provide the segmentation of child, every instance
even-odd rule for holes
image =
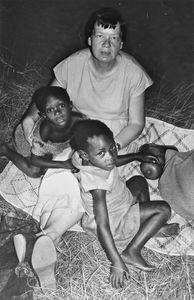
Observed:
[[[142,162],[140,165],[140,169],[143,174],[147,179],[154,180],[159,178],[162,174],[164,170],[165,162],[165,155],[166,151],[171,149],[172,150],[177,151],[177,149],[175,146],[171,145],[159,145],[152,143],[148,144],[145,144],[140,147],[139,152],[146,155],[151,155],[155,156],[156,160],[153,160],[153,162]]]
[[[71,160],[63,161],[51,160],[56,155],[67,149],[69,153],[71,151],[69,143],[71,137],[72,127],[77,121],[82,119],[82,115],[71,111],[72,105],[66,90],[59,87],[42,87],[34,93],[32,100],[36,105],[40,114],[40,118],[37,122],[31,134],[32,138],[31,158],[25,157],[10,147],[6,144],[1,145],[0,150],[0,154],[6,156],[10,160],[24,173],[31,177],[39,177],[44,174],[47,168],[56,168],[69,169],[76,171],[75,167],[71,164]],[[78,192],[74,190],[70,194],[70,188],[68,185],[64,190],[63,196],[55,202],[46,204],[40,209],[41,203],[39,203],[39,198],[32,214],[34,218],[38,219],[37,214],[39,213],[41,231],[36,234],[16,234],[13,239],[17,256],[20,263],[24,261],[30,262],[42,289],[47,288],[56,289],[55,270],[55,266],[57,258],[55,246],[53,242],[57,242],[60,237],[64,219],[72,219],[72,223],[76,223],[77,219],[80,219],[83,212],[80,201]],[[69,180],[66,185],[71,184]],[[67,225],[71,222],[66,221]]]
[[[194,191],[193,187],[194,159],[194,150],[183,152],[178,152],[177,148],[173,146],[165,146],[153,144],[145,144],[140,148],[139,152],[149,155],[153,155],[162,161],[163,161],[163,166],[161,174],[158,174],[159,181],[159,185],[158,185],[161,196],[172,208],[176,213],[180,215],[184,218],[189,221],[194,219]],[[145,178],[146,176],[145,172],[144,174]]]
[[[97,235],[100,242],[108,258],[111,262],[110,279],[112,286],[118,288],[123,286],[125,278],[129,278],[126,265],[130,264],[144,271],[150,271],[154,269],[154,266],[148,264],[141,255],[141,249],[149,239],[159,231],[169,218],[171,213],[169,205],[163,201],[150,201],[148,187],[146,180],[140,176],[134,176],[125,183],[119,176],[117,166],[121,166],[134,160],[145,161],[152,161],[153,157],[146,160],[145,156],[141,153],[129,154],[117,156],[117,150],[112,131],[102,122],[95,120],[84,120],[74,125],[73,132],[73,136],[70,143],[75,152],[72,158],[72,163],[81,171],[76,174],[80,183],[82,199],[85,212],[82,219],[82,225],[85,230]]]
[[[0,156],[5,156],[10,160],[23,172],[28,176],[34,178],[39,177],[45,173],[48,168],[59,168],[75,170],[75,169],[72,165],[70,160],[64,161],[58,161],[52,160],[53,156],[57,155],[67,148],[69,149],[69,142],[71,135],[71,130],[74,123],[82,118],[81,114],[77,113],[71,111],[72,105],[68,95],[65,89],[58,87],[40,87],[34,94],[32,98],[33,103],[35,104],[39,111],[40,118],[36,123],[31,134],[32,145],[31,148],[31,157],[25,157],[16,151],[7,144],[2,144],[0,147]]]

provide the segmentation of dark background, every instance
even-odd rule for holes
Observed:
[[[194,64],[193,60],[194,40],[193,1],[185,0],[84,0],[0,0],[0,13],[1,17],[0,30],[0,56],[3,60],[9,62],[17,70],[22,70],[27,64],[36,63],[51,70],[56,63],[69,54],[81,48],[85,47],[84,40],[84,27],[88,18],[93,11],[104,6],[112,6],[119,10],[126,22],[128,29],[128,35],[125,47],[125,51],[133,55],[145,68],[154,80],[155,84],[163,82],[169,87],[173,88],[182,83],[187,84],[193,83],[194,76],[193,69]]]

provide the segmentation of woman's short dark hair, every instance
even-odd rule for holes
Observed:
[[[88,120],[82,120],[78,122],[76,122],[72,129],[72,137],[70,143],[71,146],[73,150],[77,151],[78,150],[84,150],[86,151],[88,147],[88,138],[91,138],[95,136],[105,135],[106,136],[113,140],[114,140],[113,133],[104,123],[98,120],[90,120],[86,119]]]
[[[44,86],[46,87],[41,87],[37,90],[35,92],[32,97],[32,102],[35,103],[36,106],[39,111],[43,113],[45,112],[45,108],[48,96],[49,97],[53,97],[57,99],[59,99],[65,102],[70,104],[70,100],[69,96],[67,92],[64,88],[53,86]]]
[[[85,29],[85,40],[87,45],[88,38],[91,37],[92,34],[94,29],[94,26],[96,23],[104,28],[112,28],[114,29],[116,27],[117,23],[120,23],[121,38],[124,43],[126,41],[127,29],[125,24],[121,16],[117,10],[111,7],[105,7],[93,12],[93,13],[86,24]]]

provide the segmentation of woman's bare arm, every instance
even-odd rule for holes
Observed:
[[[115,137],[115,141],[120,144],[121,148],[123,148],[130,143],[136,139],[141,133],[145,125],[145,121],[144,100],[144,93],[142,93],[142,94],[136,97],[132,97],[130,100],[129,110],[128,111],[129,117],[129,121],[127,126]]]

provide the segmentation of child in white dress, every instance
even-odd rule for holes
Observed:
[[[146,157],[140,153],[128,154],[117,157],[117,150],[112,131],[102,122],[95,120],[86,120],[76,123],[73,130],[73,136],[70,143],[75,152],[71,162],[80,170],[76,175],[80,183],[82,200],[85,211],[82,221],[83,229],[97,236],[108,258],[111,262],[110,279],[112,286],[118,288],[123,286],[125,278],[129,278],[127,271],[127,264],[131,264],[140,269],[146,271],[152,271],[154,267],[146,262],[141,254],[141,250],[147,241],[161,229],[169,218],[171,213],[169,205],[163,201],[150,201],[148,187],[146,180],[140,176],[135,176],[125,182],[120,178],[117,167],[135,160],[142,161],[153,161],[153,157]]]
[[[15,184],[20,183],[21,173],[27,174],[26,178],[33,177],[39,182],[48,168],[57,169],[69,169],[72,171],[77,171],[72,164],[70,158],[65,160],[63,156],[60,160],[56,160],[55,156],[65,151],[70,157],[71,151],[69,143],[72,132],[72,127],[77,121],[82,119],[82,115],[72,111],[72,105],[68,93],[62,87],[40,87],[34,94],[32,100],[38,109],[40,116],[35,125],[31,133],[31,146],[29,143],[29,152],[27,157],[18,152],[22,146],[16,139],[16,149],[11,148],[7,143],[0,146],[0,156],[6,156],[13,164],[8,171],[17,169],[13,179]],[[30,262],[35,274],[42,289],[49,288],[56,289],[55,266],[57,258],[55,246],[53,242],[57,243],[64,229],[64,224],[69,227],[77,222],[81,217],[83,213],[78,189],[71,190],[72,179],[67,176],[67,181],[63,182],[63,193],[60,197],[55,197],[55,201],[48,201],[49,197],[42,199],[38,197],[36,204],[32,213],[33,217],[40,222],[40,231],[36,234],[16,234],[13,239],[16,252],[19,262],[27,261]],[[1,183],[0,190],[6,200],[7,191],[6,186]],[[12,180],[6,184],[12,185]],[[74,175],[70,174],[75,181]],[[24,190],[27,189],[24,183]],[[52,185],[48,193],[52,190]],[[22,192],[18,187],[19,193]]]
[[[5,156],[24,173],[30,177],[36,178],[44,174],[47,168],[74,169],[70,160],[64,161],[59,161],[53,160],[53,157],[60,153],[65,149],[70,149],[69,142],[71,135],[71,129],[75,122],[82,119],[82,115],[72,111],[72,105],[68,93],[63,88],[57,87],[48,87],[40,87],[34,94],[32,98],[32,101],[36,106],[39,112],[40,117],[35,124],[31,133],[31,145],[29,145],[29,151],[28,156],[23,156],[20,151],[22,140],[18,141],[17,138],[18,130],[14,133],[16,134],[15,143],[16,149],[10,148],[7,143],[0,145],[0,156]]]

